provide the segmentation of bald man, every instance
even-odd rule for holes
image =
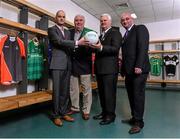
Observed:
[[[56,19],[56,25],[48,29],[48,36],[50,43],[52,47],[52,57],[50,65],[50,69],[52,70],[53,92],[52,98],[53,102],[53,120],[54,124],[58,126],[62,126],[63,124],[62,120],[73,122],[74,120],[73,118],[68,115],[67,114],[69,101],[70,95],[69,90],[70,92],[70,84],[71,64],[71,58],[70,51],[71,51],[79,45],[83,44],[83,38],[82,40],[74,41],[70,40],[70,32],[66,29],[64,27],[65,22],[65,18],[66,16],[64,11],[62,10],[58,10],[60,11],[57,11],[55,19]]]
[[[120,18],[122,26],[126,29],[126,32],[123,38],[122,49],[122,74],[125,75],[125,84],[127,91],[130,105],[132,118],[127,120],[122,120],[123,123],[127,123],[131,125],[132,125],[132,127],[129,131],[130,134],[139,133],[144,126],[143,116],[144,112],[145,96],[145,86],[149,71],[150,71],[150,66],[148,54],[149,44],[149,33],[147,29],[144,25],[135,25],[130,13],[123,13]]]

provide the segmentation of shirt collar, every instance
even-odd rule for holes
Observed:
[[[131,29],[134,25],[133,23],[127,30],[128,31],[132,30]]]
[[[110,27],[104,31],[103,32],[105,33],[109,31],[110,28],[111,30],[111,27]]]
[[[55,25],[62,31],[64,31],[64,26],[60,26],[57,24]]]

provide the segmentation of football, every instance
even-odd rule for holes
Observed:
[[[85,37],[85,40],[89,41],[90,44],[96,44],[98,42],[99,38],[97,33],[93,31],[90,31],[86,33],[84,37]]]

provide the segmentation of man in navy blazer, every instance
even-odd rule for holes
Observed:
[[[82,107],[82,117],[84,120],[88,120],[90,117],[90,113],[92,101],[92,93],[91,80],[92,60],[92,50],[90,47],[84,46],[85,47],[80,47],[72,51],[72,72],[70,86],[70,87],[71,109],[69,113],[70,114],[80,112],[80,110]],[[79,14],[74,17],[74,28],[70,30],[71,34],[71,39],[74,40],[78,40],[82,38],[87,32],[91,31],[93,31],[89,29],[85,27],[84,28],[85,22],[85,17],[82,15]],[[82,91],[82,106],[80,109],[80,85],[80,83],[83,88]]]
[[[141,131],[141,130],[144,126],[143,116],[144,112],[145,96],[145,86],[149,71],[150,71],[150,66],[148,54],[149,44],[149,33],[147,29],[144,25],[135,25],[133,19],[130,14],[131,13],[123,13],[121,16],[121,22],[122,26],[126,29],[126,32],[123,38],[122,49],[122,73],[125,77],[125,84],[127,91],[130,105],[132,118],[127,120],[122,120],[123,123],[127,123],[131,125],[132,125],[132,127],[129,131],[130,134],[137,133]]]

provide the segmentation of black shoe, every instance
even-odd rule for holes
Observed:
[[[93,117],[94,120],[100,120],[104,118],[102,117],[104,117],[102,113],[94,116]]]
[[[126,124],[133,125],[135,124],[135,120],[136,119],[133,118],[129,119],[121,120],[121,122]]]
[[[140,132],[142,128],[136,125],[135,125],[129,130],[129,134],[133,134],[138,133]]]
[[[114,122],[115,119],[113,118],[106,118],[104,119],[98,124],[102,125],[106,125],[111,123]]]

